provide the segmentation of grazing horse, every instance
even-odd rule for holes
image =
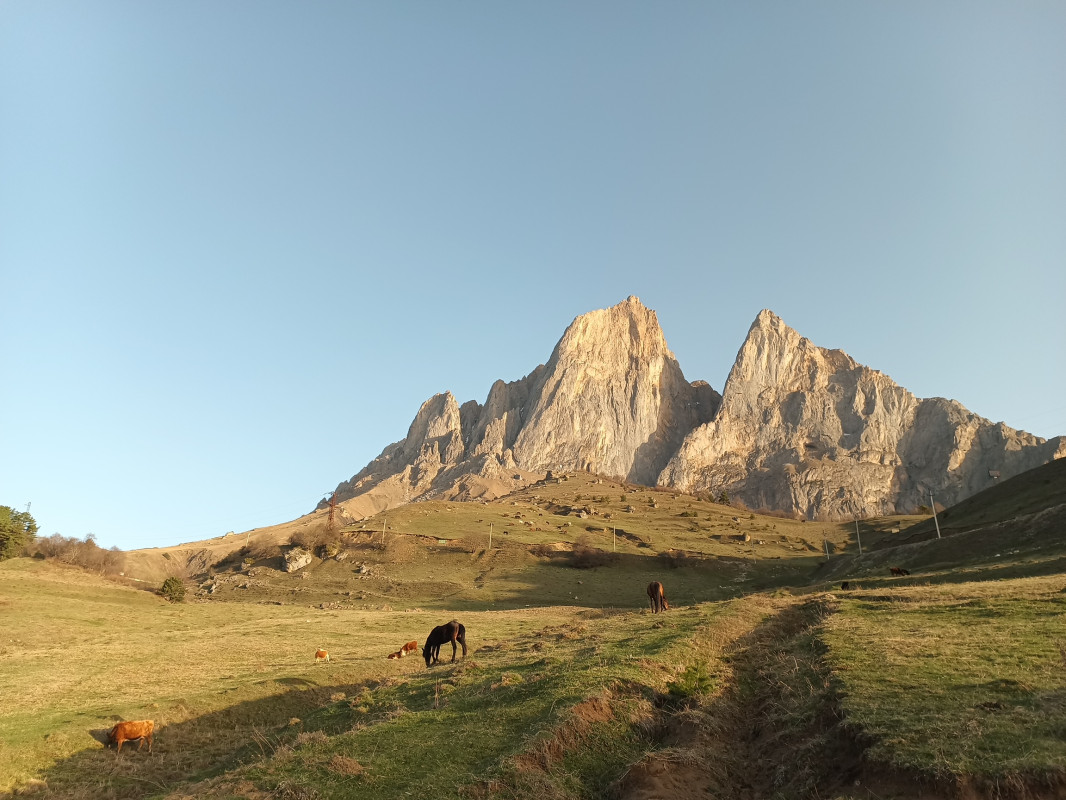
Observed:
[[[910,572],[904,568],[898,567],[891,567],[890,570],[891,575],[896,576],[909,576]]]
[[[665,595],[663,587],[659,581],[654,581],[647,586],[647,593],[650,600],[653,613],[658,613],[669,609],[669,605]]]
[[[453,650],[452,663],[456,659],[457,642],[462,645],[463,657],[467,656],[467,647],[465,633],[465,627],[454,620],[443,625],[435,627],[428,636],[422,653],[428,668],[439,661],[439,652],[442,644],[450,642]]]

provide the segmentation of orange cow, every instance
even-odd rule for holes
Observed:
[[[154,722],[150,720],[119,722],[111,729],[108,735],[108,744],[117,744],[117,750],[120,754],[123,743],[127,741],[139,740],[138,752],[142,749],[145,739],[149,745],[149,753],[152,753]]]
[[[315,655],[315,659],[316,663],[320,661],[330,662],[330,657],[327,651],[323,649],[317,649]]]
[[[418,643],[415,641],[411,641],[402,646],[401,649],[387,656],[388,659],[400,659],[413,652],[417,651],[418,647]]]

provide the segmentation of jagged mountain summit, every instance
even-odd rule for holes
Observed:
[[[496,381],[483,405],[471,400],[460,406],[449,391],[423,402],[404,440],[391,445],[336,491],[346,515],[357,519],[406,502],[437,498],[469,500],[503,495],[542,477],[547,470],[584,470],[689,492],[725,493],[751,508],[797,513],[813,519],[834,519],[912,511],[931,500],[948,506],[990,485],[994,473],[1006,478],[1066,454],[1063,436],[1048,441],[974,415],[952,399],[918,399],[883,374],[858,364],[843,351],[818,348],[766,309],[756,317],[720,395],[704,381],[688,382],[667,345],[655,313],[633,296],[618,305],[579,316],[566,331],[547,362],[516,382]]]

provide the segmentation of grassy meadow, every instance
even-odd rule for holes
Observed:
[[[413,796],[650,800],[703,787],[717,797],[844,798],[1056,797],[1066,790],[1066,574],[1054,568],[1055,518],[1040,514],[1041,551],[1004,546],[1031,537],[1032,528],[1003,519],[971,540],[970,564],[959,566],[968,532],[956,532],[950,553],[938,542],[900,542],[913,520],[889,519],[862,522],[863,555],[859,556],[854,524],[803,523],[582,475],[526,490],[496,503],[425,503],[392,510],[346,530],[344,559],[318,559],[295,574],[284,573],[266,549],[251,559],[237,550],[191,581],[186,603],[170,604],[148,591],[38,559],[0,561],[0,793],[86,800],[90,798],[384,798]],[[419,655],[396,661],[384,656],[455,616],[468,627],[469,656],[427,670]],[[154,753],[104,749],[101,737],[119,718],[156,720]],[[672,607],[661,616],[649,613],[643,587],[652,579],[663,581]],[[910,577],[888,577],[888,563],[908,565]],[[313,662],[318,647],[329,650],[331,663]]]

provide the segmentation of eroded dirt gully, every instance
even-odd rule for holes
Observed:
[[[615,800],[650,800],[692,798],[751,800],[825,798],[941,800],[952,796],[920,782],[878,772],[862,761],[863,746],[845,726],[822,655],[825,650],[815,635],[818,624],[834,610],[831,595],[799,604],[780,606],[766,620],[727,649],[719,679],[724,688],[702,704],[680,710],[670,718],[661,748],[633,766],[614,788]]]

